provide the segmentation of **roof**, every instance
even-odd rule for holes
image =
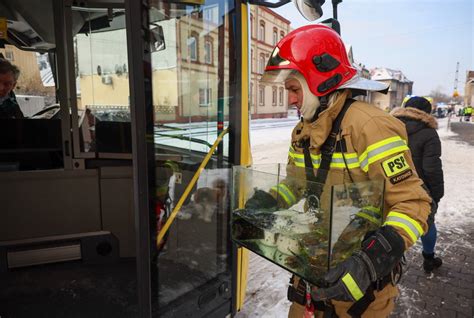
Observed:
[[[291,21],[285,18],[276,12],[268,8],[261,6],[258,8],[260,9],[267,12],[275,17],[280,20],[284,22],[285,24],[290,25],[291,23]]]
[[[395,70],[383,67],[379,67],[381,68],[377,68],[371,69],[370,73],[372,81],[373,80],[393,80],[405,83],[411,83],[412,81],[407,78],[400,70]]]
[[[345,44],[346,52],[348,56],[349,61],[351,64],[356,70],[359,75],[364,78],[370,79],[370,75],[369,71],[364,64],[357,61],[354,58],[353,50],[352,45],[348,44]]]

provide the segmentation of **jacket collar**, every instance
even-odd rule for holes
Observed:
[[[7,97],[3,100],[0,103],[0,105],[2,105],[6,103],[7,102],[8,102],[12,103],[17,104],[16,97],[13,91],[11,91]]]
[[[435,118],[431,115],[421,110],[412,107],[402,108],[399,107],[394,109],[391,113],[394,116],[398,118],[406,118],[410,120],[413,120],[423,122],[427,126],[430,128],[438,129],[438,124]]]
[[[350,97],[350,90],[343,90],[339,95],[334,102],[329,105],[328,109],[321,112],[317,120],[311,124],[310,136],[311,140],[311,148],[319,149],[326,140],[330,133],[332,128],[332,125],[337,116],[342,109],[346,100],[346,99]]]

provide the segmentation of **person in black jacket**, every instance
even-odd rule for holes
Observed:
[[[392,111],[392,115],[404,122],[408,133],[408,145],[411,151],[416,170],[419,176],[424,182],[433,200],[432,205],[432,210],[428,220],[429,229],[425,235],[421,237],[423,248],[422,254],[424,258],[423,266],[425,271],[429,272],[441,266],[442,261],[439,257],[435,257],[434,250],[436,244],[437,234],[434,218],[439,202],[444,194],[444,182],[441,158],[441,143],[436,130],[438,125],[436,119],[430,115],[432,108],[431,103],[426,99],[422,97],[412,97],[406,103],[404,108],[398,108]]]

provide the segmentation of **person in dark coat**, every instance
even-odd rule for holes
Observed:
[[[416,170],[419,176],[424,182],[433,200],[432,205],[432,210],[428,220],[429,229],[425,235],[421,237],[423,248],[422,254],[424,258],[423,267],[426,272],[431,272],[432,270],[441,266],[442,261],[439,257],[435,257],[434,250],[436,244],[437,234],[434,217],[440,200],[444,194],[444,182],[441,158],[441,143],[436,130],[438,126],[435,118],[430,115],[432,108],[431,103],[426,99],[422,97],[412,97],[406,103],[404,108],[397,108],[390,113],[405,123],[406,128],[408,135],[408,145],[411,151]]]

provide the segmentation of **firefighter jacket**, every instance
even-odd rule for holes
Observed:
[[[336,149],[331,161],[330,167],[321,198],[321,206],[327,206],[330,199],[330,185],[362,182],[372,180],[384,180],[385,186],[382,216],[383,224],[393,226],[405,241],[406,249],[414,244],[417,240],[427,229],[427,218],[430,212],[431,199],[424,188],[422,182],[417,175],[407,143],[407,134],[403,123],[375,106],[356,100],[348,109],[341,123],[341,130],[336,139]],[[321,112],[317,120],[311,123],[305,122],[298,123],[292,133],[292,139],[289,151],[287,178],[272,188],[271,194],[278,194],[277,199],[281,205],[288,207],[298,202],[304,196],[307,183],[300,181],[305,179],[304,143],[309,139],[309,148],[314,169],[318,169],[321,162],[321,148],[331,131],[333,122],[342,108],[346,99],[350,97],[350,90],[344,90],[327,109]]]

